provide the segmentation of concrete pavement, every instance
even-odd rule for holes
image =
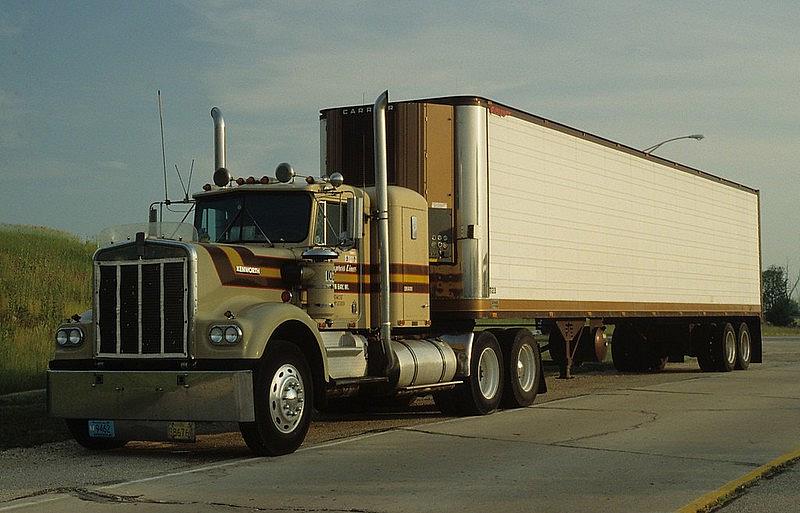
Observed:
[[[23,511],[107,511],[111,502],[118,512],[227,511],[351,511],[366,512],[413,511],[673,511],[800,446],[800,359],[793,356],[800,345],[787,345],[783,357],[743,372],[675,375],[674,382],[644,387],[614,390],[561,400],[484,417],[457,419],[404,428],[308,448],[292,455],[270,459],[244,459],[143,480],[84,489],[66,489],[2,505],[1,510],[18,507]]]

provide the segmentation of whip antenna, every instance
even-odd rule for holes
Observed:
[[[158,104],[160,123],[161,141],[162,159],[164,182],[165,194],[165,203],[168,204],[170,203],[168,196],[167,177],[166,167],[164,135],[162,102],[160,90],[157,90]]]

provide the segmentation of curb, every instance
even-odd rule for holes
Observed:
[[[723,505],[738,496],[747,488],[751,486],[761,479],[795,462],[800,460],[800,448],[780,456],[735,480],[731,481],[714,491],[702,496],[677,510],[676,513],[704,513]]]

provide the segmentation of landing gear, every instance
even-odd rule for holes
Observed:
[[[313,386],[310,369],[305,357],[298,347],[288,342],[278,340],[270,342],[267,352],[256,371],[254,386],[255,422],[240,423],[240,429],[247,446],[258,455],[275,456],[294,452],[301,444],[309,428],[313,403]]]

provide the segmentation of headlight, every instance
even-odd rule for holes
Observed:
[[[227,343],[232,344],[238,343],[242,336],[241,329],[237,326],[228,326],[225,330],[225,339]]]
[[[242,337],[242,329],[237,325],[231,325],[228,324],[224,325],[213,325],[209,331],[209,338],[212,344],[216,345],[235,344],[241,341]]]
[[[82,331],[77,328],[62,328],[57,331],[56,336],[56,341],[59,346],[64,347],[80,345],[83,341],[84,336]]]
[[[215,326],[211,328],[209,333],[209,337],[212,344],[221,344],[224,338],[223,328],[219,326]]]
[[[57,332],[56,336],[56,340],[59,346],[66,346],[69,342],[69,335],[68,331],[63,329],[59,329]]]
[[[77,345],[81,343],[83,338],[82,333],[80,330],[76,329],[72,329],[69,333],[69,340],[70,344],[75,345]]]

